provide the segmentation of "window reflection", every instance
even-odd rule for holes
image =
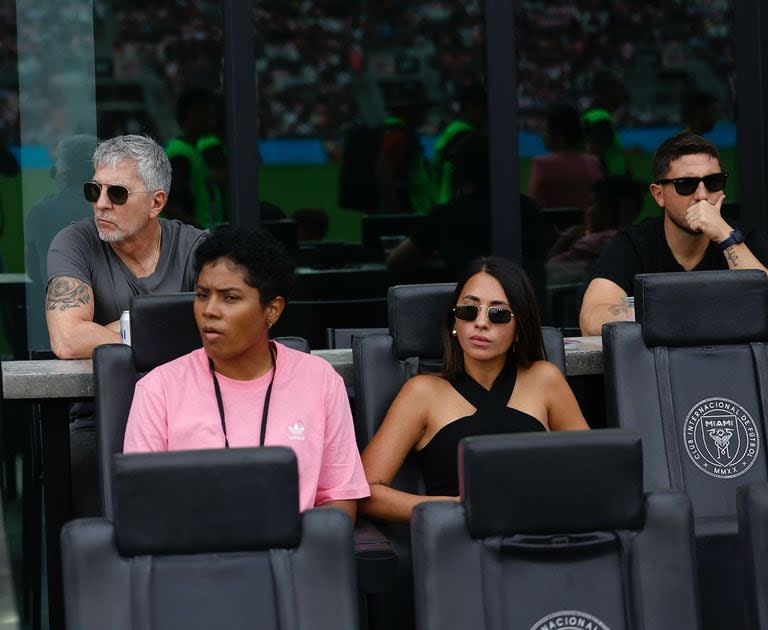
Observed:
[[[581,295],[590,269],[587,261],[564,263],[565,252],[574,247],[599,250],[605,231],[588,227],[606,211],[606,193],[623,180],[622,201],[612,194],[610,217],[611,230],[660,212],[648,194],[641,195],[641,207],[637,210],[638,188],[648,184],[653,153],[661,141],[686,127],[704,135],[717,145],[728,173],[737,171],[733,47],[732,41],[733,3],[721,0],[641,4],[620,0],[596,0],[574,3],[523,0],[516,11],[516,32],[520,136],[520,188],[539,200],[544,215],[551,217],[557,241],[549,252],[547,289],[544,307],[545,322],[563,327],[576,328]],[[581,192],[565,181],[574,169],[559,170],[573,199],[557,190],[554,183],[542,187],[541,163],[561,154],[562,146],[551,144],[551,114],[565,107],[579,112],[585,136],[579,146],[571,147],[570,166],[576,164],[576,154],[591,153],[601,161],[601,180],[583,175]],[[738,182],[729,180],[728,202],[738,202]],[[627,208],[636,208],[630,217]]]

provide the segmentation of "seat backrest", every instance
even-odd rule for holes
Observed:
[[[617,322],[603,326],[607,416],[621,426],[638,432],[644,439],[646,489],[671,488],[686,491],[692,502],[698,529],[709,522],[730,521],[735,532],[736,508],[736,486],[766,478],[765,433],[768,367],[765,343],[768,339],[768,278],[760,271],[720,271],[638,275],[635,280],[635,305],[637,322]]]
[[[684,495],[675,492],[643,493],[641,444],[638,436],[618,429],[585,432],[536,433],[466,438],[459,447],[461,502],[425,502],[414,508],[411,524],[417,626],[423,630],[515,628],[536,630],[554,628],[590,628],[601,630],[699,628],[690,504]]]
[[[353,368],[355,376],[355,417],[358,446],[363,449],[378,429],[392,401],[407,380],[418,373],[440,371],[442,356],[441,326],[456,283],[425,284],[401,285],[389,288],[388,304],[389,334],[369,334],[353,338]],[[542,327],[546,356],[565,373],[565,352],[562,334],[556,328]],[[394,484],[400,489],[416,492],[421,486],[420,475],[409,457]]]
[[[195,294],[191,292],[169,294],[149,294],[132,296],[130,307],[131,344],[135,352],[137,369],[141,372],[146,372],[160,365],[201,347],[202,342],[194,317],[193,307]]]
[[[274,335],[298,335],[307,339],[314,350],[326,347],[327,339],[327,328],[334,326],[348,328],[386,326],[387,310],[386,298],[379,298],[364,298],[344,300],[298,300],[290,301],[272,330]]]
[[[391,214],[387,215],[367,215],[363,217],[361,224],[362,245],[366,250],[379,252],[383,257],[384,251],[381,237],[396,236],[404,238],[410,236],[418,227],[428,224],[428,219],[427,215],[405,214]]]
[[[386,327],[368,328],[344,328],[330,327],[326,329],[326,344],[329,349],[348,349],[352,347],[352,339],[356,336],[363,336],[369,334],[385,334],[389,331]]]
[[[736,492],[738,486],[768,477],[764,443],[768,405],[768,354],[768,277],[759,270],[740,270],[638,275],[635,279],[635,308],[637,322],[617,322],[603,327],[607,417],[643,435],[646,489],[671,488],[685,491],[692,502],[697,540],[697,557],[704,616],[709,628],[748,628],[743,617],[744,599],[743,568],[738,550]]]
[[[126,425],[136,383],[143,374],[160,365],[201,347],[202,343],[195,323],[192,305],[194,293],[134,296],[131,305],[131,346],[119,344],[108,344],[96,347],[93,355],[94,395],[99,472],[102,508],[101,515],[112,517],[112,491],[109,473],[112,455],[122,452]],[[278,337],[275,341],[304,352],[309,352],[309,345],[305,339],[298,337]]]
[[[740,486],[737,490],[738,527],[741,553],[744,569],[745,596],[747,601],[746,612],[749,628],[756,630],[768,630],[768,482],[755,482],[745,486]]]
[[[299,514],[297,462],[293,450],[282,447],[270,447],[115,456],[112,473],[115,496],[115,519],[83,519],[70,522],[61,530],[67,627],[88,630],[108,627],[117,630],[140,627],[161,630],[249,627],[258,619],[258,628],[332,629],[357,627],[350,519],[337,510],[319,509]]]
[[[139,372],[145,372],[203,346],[195,319],[193,307],[195,296],[194,291],[168,294],[147,294],[132,296],[130,307],[131,342],[136,358],[136,364]],[[278,338],[282,344],[304,352],[309,352],[309,347],[304,337],[292,336],[282,336]]]

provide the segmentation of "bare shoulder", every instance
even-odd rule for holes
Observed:
[[[519,368],[518,372],[520,376],[524,376],[528,380],[533,381],[541,385],[553,385],[564,381],[565,377],[559,368],[551,362],[544,360],[535,361],[535,362],[526,368]]]
[[[409,379],[403,386],[400,393],[407,396],[416,396],[420,398],[431,396],[439,395],[445,391],[450,385],[447,380],[440,376],[428,374],[417,375]]]
[[[92,290],[90,286],[80,279],[68,276],[60,276],[52,279],[48,285],[46,296],[46,310],[51,311],[63,311],[87,305],[92,301]]]

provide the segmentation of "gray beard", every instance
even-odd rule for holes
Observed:
[[[98,235],[100,239],[105,242],[111,243],[118,242],[123,240],[122,235],[117,233],[105,233],[97,228]]]

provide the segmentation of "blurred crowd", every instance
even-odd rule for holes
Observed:
[[[556,100],[567,100],[587,107],[594,76],[601,71],[611,70],[624,76],[629,91],[633,90],[631,72],[643,65],[657,72],[687,72],[697,65],[709,69],[709,75],[727,83],[730,89],[734,72],[734,54],[731,30],[733,3],[725,0],[656,0],[640,3],[623,0],[586,0],[576,3],[557,1],[522,0],[517,20],[518,92],[522,127],[538,129],[543,120],[542,113]],[[620,124],[628,127],[679,123],[678,111],[654,106],[654,102],[642,103],[630,102],[621,115]]]
[[[264,137],[317,137],[330,140],[346,122],[384,108],[398,97],[398,85],[418,81],[432,106],[421,131],[435,134],[452,115],[450,108],[462,85],[477,80],[485,54],[480,0],[398,0],[349,2],[345,0],[265,0],[254,3],[257,69],[259,80],[261,129]],[[673,70],[702,64],[727,83],[733,75],[733,45],[729,35],[733,2],[722,0],[654,0],[640,4],[626,0],[584,0],[579,2],[520,0],[516,33],[519,59],[518,88],[522,128],[539,130],[547,107],[560,98],[586,106],[594,74],[601,69],[629,71],[641,59],[661,69]],[[143,0],[93,0],[97,77],[134,83],[150,114],[146,120],[126,111],[122,129],[109,127],[109,134],[136,131],[138,126],[164,137],[173,134],[173,104],[183,88],[217,87],[222,83],[222,19],[220,3],[209,0],[179,0],[168,4]],[[72,37],[77,21],[89,22],[88,3],[64,0],[42,11],[37,4],[5,1],[0,3],[0,123],[12,136],[18,125],[17,69],[29,79],[44,73],[48,78],[39,85],[71,82],[70,68],[76,68],[82,55],[91,55],[90,29],[81,29],[80,37]],[[673,122],[668,111],[630,103],[618,121],[622,126],[655,125]],[[27,109],[56,125],[56,105],[33,91],[25,95]],[[23,68],[17,65],[19,47],[29,52],[55,45],[59,68],[36,65],[34,53],[23,55]],[[24,38],[16,39],[16,24],[24,21]]]

